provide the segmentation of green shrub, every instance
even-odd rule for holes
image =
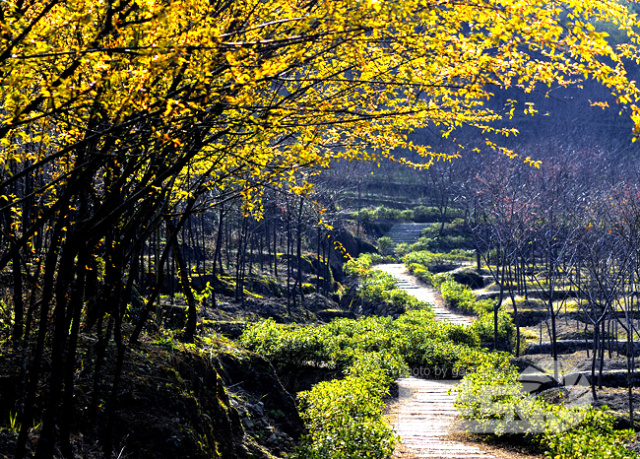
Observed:
[[[467,428],[488,432],[498,435],[518,433],[533,436],[546,451],[545,457],[551,459],[614,458],[636,458],[637,454],[626,449],[625,445],[636,436],[632,430],[617,431],[613,427],[613,416],[602,410],[596,410],[589,406],[570,408],[559,405],[549,405],[525,392],[519,380],[519,372],[510,362],[508,354],[471,351],[459,361],[461,365],[468,364],[471,370],[458,386],[454,404]]]
[[[398,330],[402,337],[406,338],[411,343],[432,339],[443,341],[450,341],[455,344],[464,344],[473,347],[478,347],[480,343],[479,339],[475,331],[470,327],[459,324],[455,324],[448,322],[435,322],[432,311],[422,311],[421,310],[407,312],[394,321],[394,325]]]
[[[476,300],[475,295],[470,288],[456,282],[452,279],[448,279],[440,284],[439,288],[443,299],[448,306],[462,311],[468,313],[476,313],[475,306]]]
[[[414,220],[414,210],[404,210],[380,206],[373,209],[363,208],[352,214],[352,218],[362,221],[369,221],[378,219],[395,220]]]
[[[406,255],[409,251],[409,246],[408,244],[403,242],[404,243],[400,243],[395,246],[395,252],[397,256],[402,257]]]
[[[431,283],[434,287],[435,288],[439,290],[442,284],[451,280],[453,280],[451,273],[447,272],[442,272],[444,273],[438,273],[431,276]]]
[[[483,353],[474,352],[467,355],[467,361],[461,358],[461,364],[467,364],[472,371],[466,374],[461,383],[458,385],[454,405],[467,425],[475,430],[491,432],[497,435],[515,432],[533,434],[545,430],[544,406],[536,401],[525,392],[519,380],[519,374],[516,368],[509,362],[508,354],[502,353]]]
[[[385,382],[387,378],[381,369],[374,369],[365,376],[349,375],[343,379],[316,384],[311,391],[302,392],[297,396],[300,403],[300,413],[309,434],[302,439],[302,445],[299,449],[300,458],[308,459],[352,459],[361,458],[384,459],[391,458],[398,439],[393,429],[385,420],[382,410],[384,405],[383,398],[387,393]]]
[[[441,341],[434,339],[429,339],[412,346],[411,350],[415,360],[409,364],[413,368],[422,368],[425,372],[421,375],[431,378],[440,378],[449,379],[456,376],[461,370],[461,362],[465,361],[465,357],[471,349],[468,345],[456,344],[450,341]]]
[[[376,378],[382,382],[387,387],[396,380],[409,374],[409,368],[403,356],[396,352],[384,350],[379,352],[372,352],[359,354],[352,365],[346,370],[349,375],[361,377],[369,377],[380,370],[384,373],[377,374]]]
[[[602,459],[617,458],[621,459],[638,458],[637,453],[630,451],[625,446],[635,438],[635,432],[631,430],[617,430],[613,429],[614,417],[605,410],[597,410],[590,407],[579,414],[583,417],[582,421],[575,427],[569,431],[549,431],[542,437],[542,444],[546,447],[545,457],[555,459],[574,459],[589,458]]]
[[[418,206],[413,208],[414,216],[414,220],[418,222],[422,222],[435,221],[439,218],[440,213],[438,209],[435,207]]]
[[[475,250],[471,250],[465,249],[457,248],[452,250],[448,253],[449,257],[451,257],[460,260],[471,261],[475,259]]]
[[[498,340],[501,342],[506,343],[512,348],[514,344],[515,332],[515,325],[512,316],[508,312],[501,308],[498,313]],[[494,339],[494,315],[492,311],[481,314],[475,322],[471,326],[483,343],[492,343]]]
[[[392,351],[397,348],[398,336],[392,319],[388,317],[372,316],[356,319],[349,319],[345,318],[335,319],[328,324],[321,326],[326,335],[332,342],[333,355],[332,360],[338,363],[341,368],[345,368],[350,365],[359,357],[367,353],[386,351]]]
[[[448,264],[459,263],[463,261],[468,261],[473,259],[474,255],[473,251],[458,249],[456,249],[449,252],[438,253],[429,251],[427,250],[413,251],[407,254],[403,258],[403,262],[408,265],[414,263],[422,265],[425,267],[438,264]]]
[[[377,218],[381,219],[398,220],[403,219],[403,211],[399,209],[388,208],[384,206],[380,206],[375,209],[375,214]]]
[[[326,364],[335,365],[340,355],[336,340],[329,330],[321,326],[298,327],[276,324],[273,319],[267,319],[248,326],[240,337],[240,342],[246,349],[260,354],[271,361],[276,366],[284,367],[295,366],[301,366],[308,363],[319,365]]]
[[[402,219],[407,220],[414,220],[414,211],[409,209],[405,210],[403,210],[400,214]]]
[[[294,326],[277,324],[271,318],[248,326],[239,341],[246,349],[261,354],[279,368],[311,364],[345,370],[350,367],[372,359],[389,374],[397,376],[405,370],[407,365],[414,367],[441,365],[451,366],[465,348],[475,348],[481,343],[474,328],[447,322],[435,322],[433,313],[428,310],[415,310],[402,315],[397,319],[375,316],[352,319],[343,318],[335,319],[328,324],[315,326]]]
[[[355,259],[351,259],[344,265],[344,271],[349,275],[358,277],[359,283],[357,294],[358,299],[369,304],[385,304],[393,307],[400,311],[427,308],[428,304],[419,300],[405,291],[397,288],[396,281],[394,277],[390,274],[376,269],[370,269],[373,263],[373,258],[371,254],[364,254]]]
[[[445,235],[432,240],[427,247],[432,250],[446,251],[450,251],[457,248],[463,248],[469,250],[474,247],[474,242],[472,237],[468,235]]]
[[[369,253],[371,254],[367,254],[370,258],[372,264],[374,265],[376,264],[395,263],[396,261],[395,257],[391,255],[385,255],[374,253]]]
[[[369,221],[373,219],[374,215],[372,211],[368,209],[363,208],[353,214],[353,217],[361,221]]]
[[[474,304],[473,308],[477,315],[482,315],[493,311],[494,305],[496,300],[490,299],[488,298],[483,300],[476,300],[475,304]]]
[[[378,238],[376,242],[376,246],[379,252],[383,254],[389,254],[392,250],[395,244],[394,243],[392,239],[386,236],[385,236]]]
[[[433,248],[435,244],[433,243],[433,239],[427,237],[421,236],[416,243],[409,245],[409,252],[427,251]]]
[[[394,323],[402,342],[400,351],[411,368],[428,368],[433,372],[438,368],[442,376],[444,370],[450,371],[465,352],[474,347],[479,346],[480,341],[472,328],[457,324],[452,324],[448,322],[437,322],[433,320],[432,315],[428,315],[423,311],[411,311],[398,318]],[[432,372],[430,375],[424,374],[422,376],[437,376]]]
[[[373,263],[372,254],[366,253],[368,254],[362,254],[357,258],[349,258],[343,267],[343,271],[350,276],[358,276],[368,271]]]
[[[390,274],[379,270],[372,270],[361,274],[359,278],[360,282],[358,289],[359,296],[366,301],[373,302],[384,302],[389,296],[389,292],[397,289],[395,278]]]

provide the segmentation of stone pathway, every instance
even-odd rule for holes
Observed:
[[[425,301],[433,305],[433,308],[436,315],[436,320],[443,321],[447,320],[453,323],[468,325],[472,323],[472,318],[470,317],[454,313],[446,309],[441,299],[434,289],[421,283],[418,279],[411,275],[403,264],[386,264],[382,265],[378,265],[374,268],[387,272],[395,277],[399,288],[403,289],[420,300]]]
[[[421,235],[424,229],[433,225],[432,223],[395,223],[384,236],[386,236],[392,239],[395,244],[403,243],[412,244],[417,242]]]
[[[453,403],[455,393],[449,393],[450,389],[455,390],[458,381],[450,380],[431,380],[409,377],[398,380],[399,393],[398,400],[388,410],[396,431],[402,437],[402,444],[397,448],[394,458],[401,459],[434,458],[451,459],[496,459],[495,455],[485,451],[474,445],[469,445],[449,439],[456,413]],[[398,264],[378,265],[376,268],[391,273],[398,281],[399,286],[418,298],[434,305],[437,320],[448,320],[454,323],[471,324],[471,318],[453,313],[445,309],[441,300],[431,288],[420,284],[418,280],[407,272],[404,265]]]

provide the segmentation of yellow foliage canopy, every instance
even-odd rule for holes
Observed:
[[[384,0],[233,0],[229,2],[202,0],[51,0],[2,3],[0,19],[0,105],[0,175],[6,183],[29,166],[46,182],[38,191],[41,201],[53,207],[67,179],[81,175],[92,184],[99,203],[114,191],[137,204],[169,192],[174,200],[192,196],[196,190],[215,190],[222,198],[242,192],[250,209],[260,187],[297,185],[304,171],[326,168],[331,160],[380,159],[397,147],[412,148],[424,155],[426,165],[435,153],[427,147],[409,144],[406,133],[426,125],[438,126],[445,136],[463,124],[507,135],[513,130],[493,127],[502,115],[486,106],[492,95],[488,86],[518,87],[529,93],[536,85],[569,84],[578,77],[593,78],[606,86],[629,111],[639,130],[638,90],[624,70],[623,59],[638,60],[637,22],[620,2],[611,0],[406,0],[401,2]],[[613,48],[593,24],[603,21],[625,31],[629,41]]]

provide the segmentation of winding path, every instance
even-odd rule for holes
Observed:
[[[472,318],[462,315],[454,313],[446,309],[441,299],[434,289],[425,285],[415,277],[411,275],[403,264],[385,264],[375,266],[376,269],[384,271],[394,276],[396,280],[398,287],[406,291],[420,300],[425,301],[431,304],[436,315],[436,320],[443,321],[449,321],[453,323],[468,325],[472,324]]]
[[[399,394],[397,402],[389,407],[389,414],[396,430],[403,442],[397,449],[394,458],[401,459],[434,458],[459,459],[496,459],[495,455],[485,451],[474,445],[469,445],[449,438],[453,432],[452,427],[456,414],[453,402],[455,396],[449,389],[455,390],[458,380],[433,380],[410,377],[398,379]],[[400,264],[377,265],[376,268],[392,274],[397,280],[398,286],[419,299],[431,303],[436,313],[436,320],[445,320],[466,325],[471,323],[471,318],[453,313],[444,308],[442,301],[432,288],[423,285]]]

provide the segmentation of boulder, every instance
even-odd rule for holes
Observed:
[[[473,289],[479,289],[485,286],[482,276],[473,271],[469,269],[459,270],[452,273],[453,279],[460,284],[465,285]]]

